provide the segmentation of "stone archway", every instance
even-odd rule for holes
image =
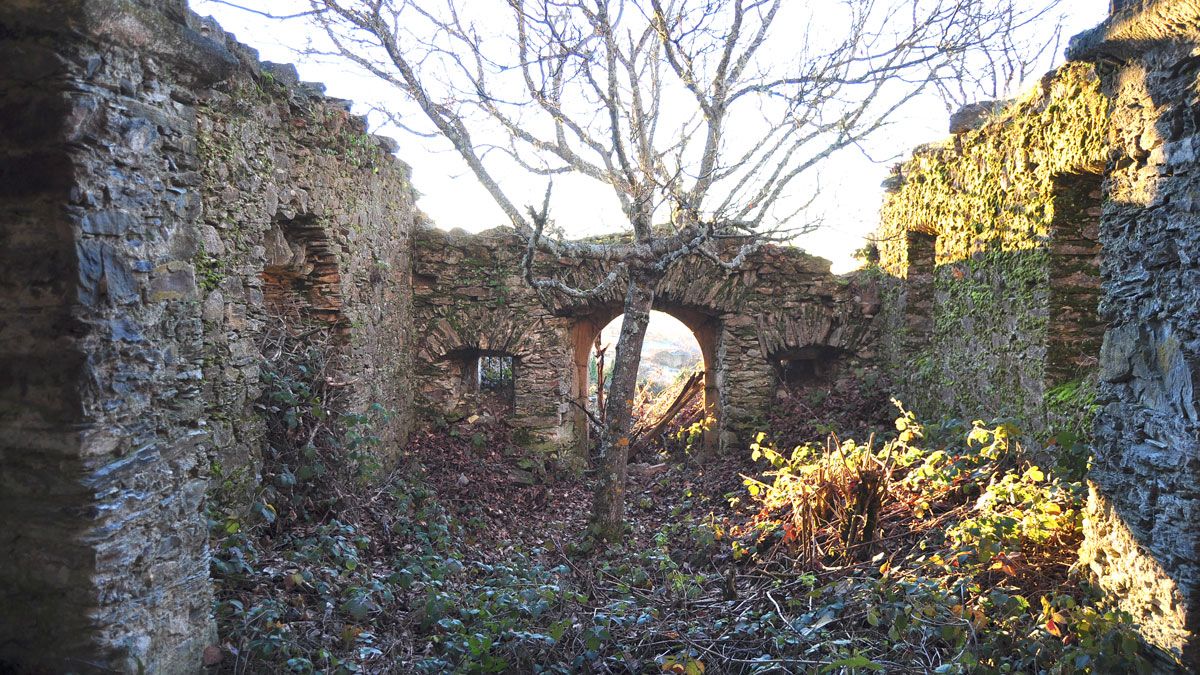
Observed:
[[[602,296],[585,300],[533,289],[525,283],[522,266],[524,245],[511,229],[499,228],[478,234],[421,229],[414,239],[414,303],[417,352],[418,405],[436,416],[471,401],[454,395],[454,383],[462,374],[449,367],[445,355],[456,350],[490,350],[507,352],[521,359],[511,425],[528,434],[527,446],[583,461],[587,444],[587,358],[596,335],[622,311],[623,292],[618,283]],[[706,447],[734,448],[747,443],[762,426],[775,401],[780,372],[775,362],[782,352],[811,346],[838,350],[839,358],[854,360],[868,357],[871,325],[879,301],[870,284],[830,274],[828,262],[789,247],[765,246],[749,261],[744,271],[732,274],[700,258],[683,259],[656,285],[654,309],[673,316],[689,328],[699,344],[705,363],[705,403],[718,421],[704,439]],[[592,287],[607,274],[604,264],[593,260],[537,258],[535,266],[578,287]]]
[[[576,431],[576,451],[583,456],[587,453],[590,426],[586,417],[589,394],[588,364],[592,346],[600,332],[622,313],[621,305],[609,304],[594,309],[591,313],[575,318],[570,328],[574,377],[572,394],[574,424]],[[719,442],[717,430],[720,425],[720,400],[717,374],[719,370],[717,342],[721,332],[720,318],[695,308],[674,305],[670,303],[656,302],[653,310],[672,316],[688,327],[700,348],[705,375],[704,404],[707,413],[716,423],[704,433],[703,446],[706,452],[716,449]]]

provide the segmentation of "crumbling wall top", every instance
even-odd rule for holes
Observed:
[[[1094,28],[1072,37],[1066,52],[1067,59],[1076,61],[1127,60],[1152,45],[1169,41],[1194,39],[1196,26],[1200,24],[1200,0],[1113,0],[1109,18]]]

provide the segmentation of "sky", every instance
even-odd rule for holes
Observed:
[[[211,15],[240,41],[258,49],[263,60],[296,64],[302,80],[325,83],[328,95],[354,101],[356,113],[367,114],[376,132],[394,137],[401,145],[399,156],[413,167],[413,182],[421,196],[417,204],[438,227],[480,231],[509,222],[445,140],[421,138],[395,128],[382,127],[382,116],[370,113],[372,106],[390,106],[385,86],[343,63],[306,57],[299,53],[319,34],[302,19],[279,22],[210,0],[190,0],[191,7],[200,15]],[[940,102],[927,100],[905,110],[869,149],[870,155],[851,149],[828,161],[804,189],[819,190],[820,199],[814,208],[823,218],[819,229],[798,238],[794,244],[832,261],[835,273],[847,271],[857,266],[852,254],[875,228],[883,193],[880,186],[892,164],[904,158],[914,147],[946,137],[949,113]],[[579,237],[621,230],[624,223],[616,203],[582,179],[556,179],[552,212],[568,237]],[[1061,10],[1065,15],[1063,39],[1098,24],[1107,13],[1107,0],[1062,0]],[[294,0],[240,0],[242,4],[277,13],[294,4]],[[1047,69],[1062,63],[1061,48],[1053,63],[1047,63]],[[545,189],[531,184],[527,190]]]

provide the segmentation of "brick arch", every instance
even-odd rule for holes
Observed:
[[[342,272],[338,257],[341,249],[330,235],[327,226],[317,217],[309,213],[295,214],[290,217],[278,212],[264,236],[265,257],[261,275],[264,303],[269,314],[295,321],[313,320],[333,327],[341,339],[349,333],[349,324],[343,311]]]
[[[824,347],[846,352],[854,352],[863,344],[865,329],[857,312],[849,311],[849,307],[833,308],[812,302],[783,312],[767,311],[756,316],[758,337],[764,357],[770,358],[786,351],[814,347]]]

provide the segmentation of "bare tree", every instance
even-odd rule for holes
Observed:
[[[1057,0],[1026,8],[1019,0],[828,0],[818,3],[776,0],[506,0],[505,4],[462,0],[304,0],[311,5],[304,14],[322,28],[331,46],[324,52],[349,60],[398,90],[422,112],[420,129],[408,115],[391,114],[392,122],[403,129],[448,140],[527,244],[523,274],[532,287],[585,300],[625,285],[624,316],[613,364],[592,523],[593,534],[608,541],[622,534],[631,410],[641,350],[658,280],[679,260],[695,255],[734,271],[760,246],[811,227],[811,221],[794,222],[811,201],[794,193],[824,160],[879,133],[905,105],[927,92],[958,98],[997,93],[1021,78],[1047,47],[1026,40]],[[609,189],[629,224],[630,237],[615,243],[571,242],[550,234],[550,187],[538,206],[523,205],[506,174],[515,167],[532,176],[581,175]],[[537,253],[594,259],[609,264],[607,276],[593,288],[577,288],[558,278],[535,273]]]

